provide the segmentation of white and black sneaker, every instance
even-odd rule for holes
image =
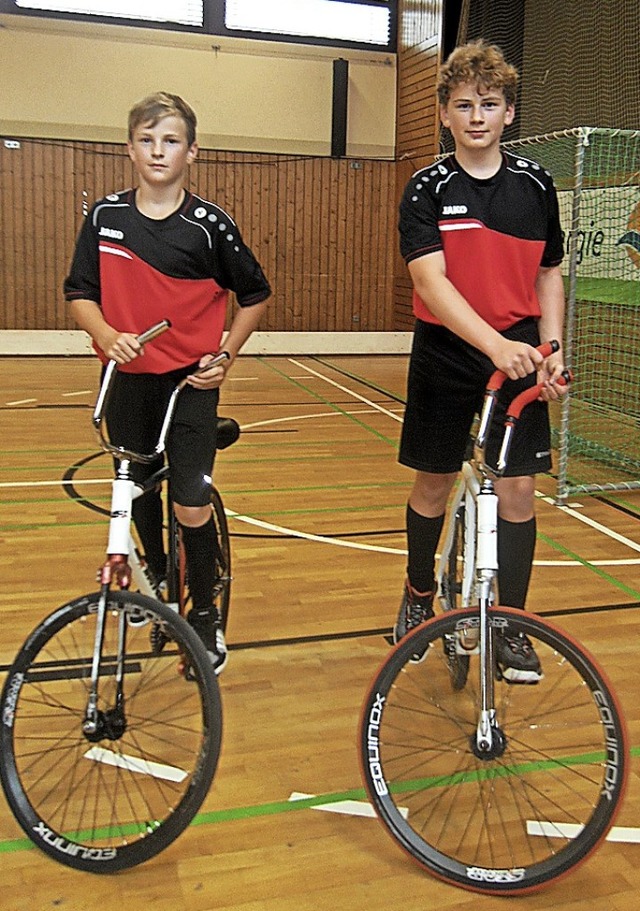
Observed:
[[[504,679],[507,683],[516,684],[536,684],[543,679],[543,675],[540,662],[532,644],[528,637],[523,632],[511,637],[503,633],[495,637],[495,657],[498,679]]]
[[[398,615],[393,632],[393,640],[396,644],[404,638],[410,630],[434,617],[433,604],[434,592],[419,593],[414,590],[407,580],[404,590]],[[426,652],[421,650],[415,653],[410,659],[411,663],[419,663],[424,659]]]
[[[193,608],[187,616],[187,620],[202,641],[209,655],[215,675],[220,674],[227,662],[228,654],[221,621],[216,608],[201,610]]]

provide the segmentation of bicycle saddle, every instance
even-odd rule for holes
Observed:
[[[216,450],[222,450],[227,448],[238,440],[240,433],[240,427],[237,421],[232,418],[224,417],[217,417],[217,427]]]

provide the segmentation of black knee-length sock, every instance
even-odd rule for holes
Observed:
[[[433,518],[426,517],[419,514],[408,503],[406,511],[406,521],[408,552],[407,574],[411,585],[418,593],[433,591],[434,585],[435,555],[444,522],[444,515]]]
[[[211,517],[204,525],[196,527],[181,525],[182,539],[184,545],[192,604],[192,608],[198,611],[210,610],[212,606],[213,590],[215,579],[215,555],[217,546],[217,536],[214,521]]]
[[[531,575],[536,537],[536,519],[534,517],[528,521],[517,523],[498,518],[498,588],[500,605],[524,609]]]

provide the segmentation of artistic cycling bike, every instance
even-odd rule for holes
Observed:
[[[506,375],[496,370],[487,386],[472,458],[463,465],[461,481],[453,500],[438,575],[442,614],[415,628],[391,651],[372,682],[363,707],[359,745],[364,781],[377,814],[391,836],[421,865],[446,882],[478,892],[511,895],[534,891],[562,876],[587,858],[607,835],[623,798],[629,765],[626,729],[619,704],[602,668],[580,643],[544,618],[496,604],[497,550],[497,498],[493,484],[505,471],[514,430],[523,407],[538,398],[542,385],[534,386],[514,399],[507,412],[504,435],[496,467],[487,465],[485,450],[497,395]],[[532,686],[508,681],[494,660],[497,636],[527,636],[540,660],[543,677]],[[558,348],[555,342],[538,348],[545,357]]]
[[[162,451],[181,386],[174,391],[154,454],[134,453],[112,445],[101,432],[102,417],[116,365],[109,362],[93,416],[103,448],[120,461],[112,492],[107,557],[100,571],[100,589],[62,605],[33,629],[9,669],[0,699],[0,779],[11,810],[30,839],[53,859],[85,872],[110,873],[142,863],[166,848],[190,823],[207,794],[217,767],[221,743],[222,713],[218,684],[204,645],[181,614],[188,601],[188,581],[176,524],[169,522],[168,602],[151,586],[130,534],[132,500],[168,477],[165,468],[138,490],[129,473],[132,460],[150,464]],[[220,496],[212,487],[212,508],[220,534],[219,552],[212,556],[218,569],[217,598],[224,620],[228,614],[230,576],[228,534]],[[169,326],[166,320],[139,336],[143,345]],[[132,583],[146,593],[130,592]]]

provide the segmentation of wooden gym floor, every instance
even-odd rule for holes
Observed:
[[[429,909],[503,909],[504,900],[478,896],[438,882],[408,859],[375,819],[353,813],[340,797],[362,799],[355,730],[365,689],[388,649],[387,639],[398,605],[404,573],[404,507],[412,474],[395,462],[403,406],[406,357],[242,357],[224,387],[220,412],[234,416],[244,429],[238,444],[219,456],[214,478],[231,516],[234,575],[228,642],[232,653],[221,680],[225,725],[222,756],[213,787],[194,824],[169,849],[148,864],[114,877],[94,877],[64,868],[31,848],[0,797],[1,911],[117,911],[125,906],[156,911],[317,911],[425,911]],[[81,495],[103,505],[108,502],[109,459],[105,456],[79,463],[98,450],[90,422],[98,369],[92,358],[0,358],[0,589],[2,678],[16,650],[36,621],[69,598],[96,589],[95,574],[104,554],[107,519],[70,498],[61,483],[69,470]],[[629,792],[617,824],[631,829],[623,841],[609,841],[586,863],[557,886],[517,900],[522,909],[629,911],[636,908],[640,876],[639,686],[640,582],[640,493],[582,499],[561,510],[553,504],[554,480],[543,476],[539,478],[538,545],[528,609],[551,616],[586,644],[606,668],[626,711],[633,754]],[[296,808],[295,795],[326,797],[325,806]]]

